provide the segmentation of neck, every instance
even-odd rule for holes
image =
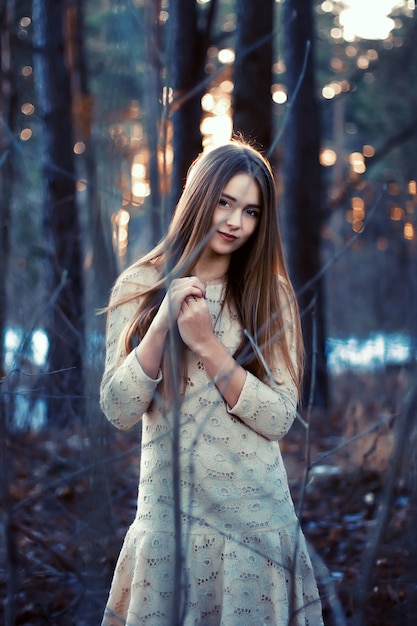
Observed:
[[[224,278],[227,273],[229,264],[227,259],[226,263],[224,259],[220,259],[221,262],[203,263],[198,263],[194,269],[194,274],[203,282],[207,284],[209,283],[220,282]]]

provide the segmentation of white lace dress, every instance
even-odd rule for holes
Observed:
[[[127,429],[142,419],[142,439],[137,514],[126,536],[117,564],[102,626],[170,626],[177,615],[176,623],[185,626],[320,626],[322,622],[320,600],[306,544],[294,511],[278,442],[287,432],[295,418],[296,392],[289,375],[276,364],[271,374],[284,383],[275,389],[248,373],[237,405],[228,407],[207,375],[203,364],[188,350],[188,377],[180,413],[177,440],[173,439],[174,412],[167,408],[158,393],[159,381],[146,377],[133,351],[122,359],[119,343],[121,332],[137,305],[131,302],[110,313],[108,321],[106,365],[101,387],[101,405],[108,419],[118,428]],[[235,315],[226,307],[221,310],[222,285],[208,285],[206,296],[217,337],[233,353],[240,341],[241,331]],[[148,284],[156,279],[154,270],[141,268],[125,273],[117,282],[112,297],[113,301],[132,291],[134,284]],[[175,518],[182,531],[175,534]]]

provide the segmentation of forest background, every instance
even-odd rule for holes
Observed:
[[[197,0],[3,0],[0,5],[1,34],[0,137],[0,300],[1,416],[0,617],[3,624],[98,624],[121,541],[134,513],[140,430],[118,434],[107,425],[98,407],[98,388],[104,361],[104,316],[98,315],[119,272],[158,241],[176,204],[188,165],[200,151],[239,132],[265,150],[276,171],[280,195],[280,216],[290,271],[300,301],[308,362],[304,409],[282,446],[301,522],[314,552],[323,598],[326,624],[416,624],[417,607],[415,454],[416,429],[417,269],[416,242],[417,168],[416,113],[417,87],[417,21],[414,2],[352,2],[300,0]]]

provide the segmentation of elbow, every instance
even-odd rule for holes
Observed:
[[[289,429],[290,428],[286,429],[285,429],[266,431],[262,434],[267,440],[272,441],[280,441],[287,433]]]
[[[279,441],[287,434],[293,422],[293,419],[283,420],[282,417],[272,415],[273,416],[269,416],[268,423],[265,420],[261,425],[258,421],[252,420],[241,420],[259,435],[269,441]]]
[[[118,429],[127,431],[140,421],[141,417],[137,410],[137,406],[133,407],[131,402],[125,403],[116,397],[112,390],[111,384],[104,389],[102,388],[100,392],[100,407],[106,418],[112,425]]]
[[[268,439],[272,441],[279,441],[284,438],[290,429],[294,421],[296,414],[296,409],[286,411],[284,416],[272,414],[270,423],[270,427],[264,436]]]
[[[264,436],[267,440],[272,441],[280,441],[283,437],[285,433],[278,433],[274,432],[272,433],[265,433]]]

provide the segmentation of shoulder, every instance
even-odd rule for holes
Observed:
[[[155,266],[149,262],[145,263],[137,262],[122,272],[116,282],[117,283],[125,285],[131,285],[141,287],[151,287],[159,280],[159,273]]]
[[[157,283],[159,279],[159,271],[150,263],[145,263],[137,262],[126,269],[120,274],[115,283],[112,292],[112,299],[126,298],[134,298],[135,296],[139,296]]]

